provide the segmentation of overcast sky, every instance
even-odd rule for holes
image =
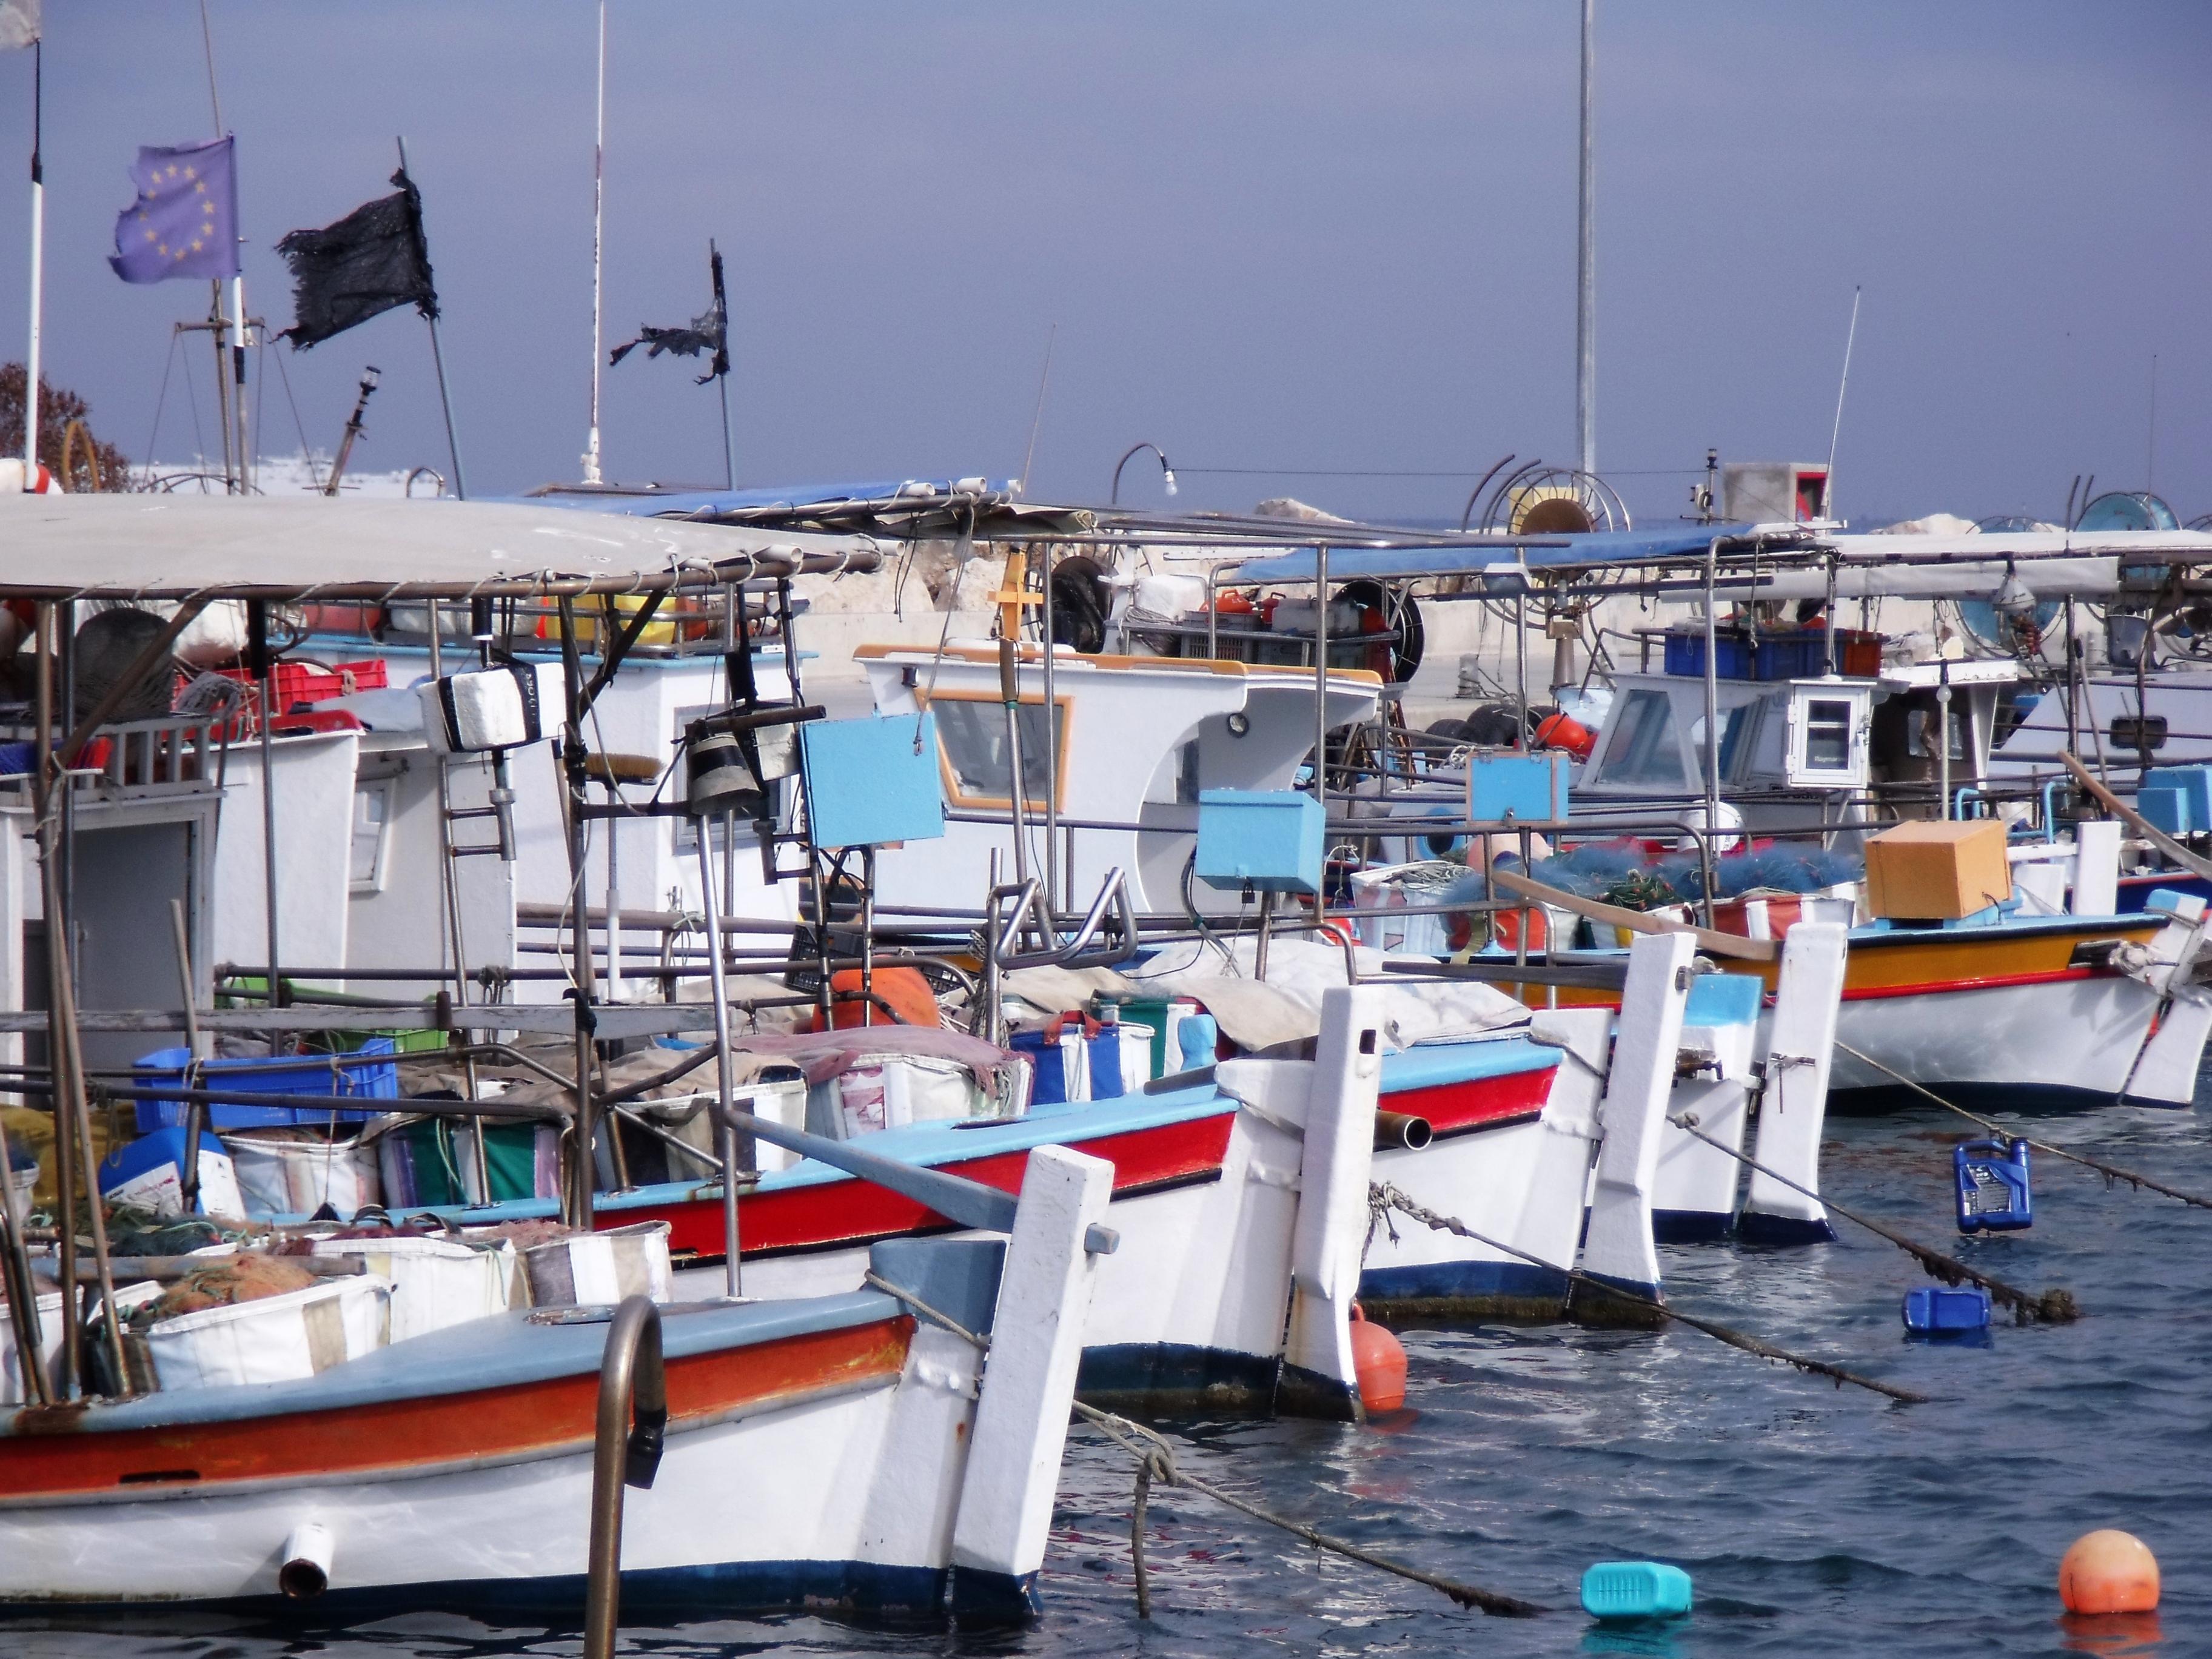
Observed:
[[[1577,0],[1480,3],[836,4],[615,0],[608,28],[607,343],[702,308],[710,234],[731,260],[739,482],[1020,472],[1049,330],[1058,330],[1030,494],[1102,501],[1120,452],[1150,439],[1176,460],[1186,506],[1241,507],[1286,492],[1344,512],[1456,517],[1475,475],[1507,453],[1565,460],[1572,451]],[[2212,511],[2212,327],[2209,324],[2212,6],[1906,0],[1599,0],[1597,458],[1644,518],[1674,516],[1709,445],[1729,459],[1826,457],[1853,285],[1865,293],[1837,470],[1846,516],[2060,511],[2075,473],[2126,489],[2150,481],[2152,356],[2157,355],[2155,484],[2186,518]],[[465,461],[477,495],[576,477],[587,422],[594,9],[582,0],[360,4],[210,0],[223,123],[237,134],[249,307],[281,327],[292,313],[275,240],[384,192],[402,132],[424,196]],[[144,456],[176,320],[205,313],[204,285],[125,286],[106,264],[135,146],[204,140],[214,120],[194,0],[49,0],[46,56],[47,374],[90,398],[98,430]],[[400,311],[288,360],[310,439],[333,446],[364,362],[386,371],[357,465],[445,464],[425,330]],[[718,409],[683,363],[635,356],[606,373],[603,429],[610,477],[720,482]],[[24,169],[10,163],[0,194],[0,356],[20,356],[27,266]],[[28,145],[30,54],[0,59],[0,135]],[[183,365],[173,370],[155,451],[176,461],[194,447]],[[264,448],[299,447],[272,356]],[[1158,501],[1158,467],[1138,462],[1124,498]],[[213,441],[204,337],[191,379]]]

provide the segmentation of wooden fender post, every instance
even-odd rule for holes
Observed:
[[[1285,1358],[1297,1382],[1341,1396],[1337,1411],[1323,1411],[1323,1401],[1300,1402],[1303,1412],[1358,1420],[1362,1416],[1351,1331],[1352,1307],[1360,1279],[1362,1249],[1369,1222],[1369,1194],[1379,1086],[1383,1002],[1379,987],[1344,987],[1325,990],[1301,1158],[1298,1206],[1292,1242],[1291,1309]]]
[[[1015,1601],[1034,1604],[1033,1580],[1042,1561],[1058,1481],[1097,1265],[1085,1246],[1086,1233],[1106,1217],[1115,1170],[1110,1163],[1067,1148],[1044,1145],[1030,1152],[1015,1216],[954,1528],[951,1600],[954,1612],[1003,1614]]]
[[[1848,951],[1848,930],[1839,924],[1799,922],[1786,935],[1769,1036],[1765,1082],[1753,1155],[1755,1164],[1739,1225],[1740,1236],[1761,1242],[1784,1243],[1831,1242],[1837,1237],[1822,1203],[1763,1172],[1769,1170],[1816,1193],[1826,1097]]]
[[[1536,1012],[1531,1021],[1531,1037],[1565,1051],[1540,1118],[1544,1132],[1529,1188],[1529,1201],[1510,1241],[1563,1271],[1573,1267],[1583,1229],[1593,1157],[1599,1143],[1601,1097],[1606,1079],[1613,1013],[1604,1008],[1569,1008]]]
[[[1686,932],[1639,936],[1630,947],[1630,964],[1601,1110],[1602,1139],[1582,1265],[1590,1275],[1650,1296],[1660,1293],[1660,1276],[1651,1226],[1651,1197],[1663,1118],[1670,1097],[1696,942]],[[1600,1295],[1579,1310],[1584,1316],[1618,1317],[1628,1310]]]
[[[2124,1098],[2164,1105],[2187,1106],[2193,1097],[2197,1072],[2208,1036],[2212,1036],[2212,994],[2193,981],[2196,961],[2212,927],[2203,899],[2194,895],[2175,895],[2176,906],[2162,930],[2148,945],[2152,965],[2141,977],[2160,998],[2154,1027],[2141,1048],[2121,1093]]]

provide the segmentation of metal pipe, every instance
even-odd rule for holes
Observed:
[[[173,898],[170,905],[178,968],[184,1000],[184,1014],[189,1053],[194,1063],[205,1057],[198,1016],[197,991],[191,965],[187,928],[183,902]],[[180,1203],[183,1214],[193,1214],[198,1201],[198,1164],[204,1113],[198,1103],[190,1103],[185,1113],[185,1168],[180,1171]]]
[[[1595,0],[1583,0],[1582,9],[1579,132],[1576,406],[1579,471],[1594,474],[1596,465],[1595,448],[1594,140],[1593,125]]]
[[[1058,839],[1058,811],[1059,747],[1054,690],[1055,646],[1052,580],[1052,544],[1047,543],[1042,552],[1042,621],[1043,639],[1042,663],[1046,784],[1043,805],[1046,838],[1045,901],[1048,917],[1058,913],[1062,897]]]
[[[707,821],[699,820],[698,850],[702,899],[711,944],[708,957],[715,1036],[717,1105],[721,1109],[715,1126],[722,1166],[726,1294],[732,1298],[741,1296],[740,1235],[738,1196],[739,1152],[737,1130],[726,1116],[732,1104],[729,1015],[716,887]]]
[[[619,1304],[610,1324],[601,1364],[595,1428],[584,1653],[586,1659],[613,1659],[618,1638],[621,1553],[625,1486],[652,1487],[662,1454],[668,1415],[660,1311],[648,1297],[635,1294]]]

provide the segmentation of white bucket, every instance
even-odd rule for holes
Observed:
[[[386,1346],[390,1337],[392,1288],[386,1280],[367,1274],[335,1278],[285,1294],[186,1313],[153,1325],[145,1338],[162,1389],[259,1384],[304,1379]]]
[[[666,1302],[672,1297],[672,1277],[669,1251],[670,1223],[655,1221],[550,1242],[522,1253],[532,1304],[538,1306],[613,1305],[635,1294],[645,1294],[656,1302]]]
[[[349,1217],[366,1206],[381,1202],[382,1188],[378,1153],[374,1142],[336,1142],[300,1130],[225,1133],[221,1139],[230,1158],[247,1216],[258,1219],[282,1214],[310,1215],[327,1202],[340,1217]]]
[[[392,1288],[389,1341],[395,1343],[507,1310],[516,1260],[512,1245],[503,1241],[493,1249],[438,1238],[401,1237],[379,1239],[318,1239],[313,1249],[318,1256],[346,1256],[363,1260],[368,1273],[389,1280]]]

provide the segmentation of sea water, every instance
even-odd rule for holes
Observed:
[[[1009,1632],[892,1632],[805,1617],[624,1628],[629,1650],[655,1655],[964,1656],[1482,1655],[1779,1655],[2206,1654],[2212,1638],[2212,1212],[2106,1182],[2083,1169],[2039,1155],[2033,1230],[1966,1240],[1954,1232],[1949,1146],[1968,1127],[1935,1110],[1832,1123],[1822,1182],[1832,1196],[2028,1291],[2067,1287],[2084,1316],[2069,1327],[1996,1325],[1983,1342],[1908,1340],[1899,1304],[1925,1276],[1896,1248],[1838,1218],[1839,1242],[1810,1248],[1681,1247],[1662,1252],[1672,1302],[1794,1350],[1935,1396],[1909,1406],[1757,1359],[1680,1326],[1656,1334],[1507,1326],[1409,1333],[1408,1409],[1362,1427],[1292,1421],[1180,1425],[1184,1467],[1285,1515],[1425,1568],[1553,1608],[1525,1621],[1462,1611],[1437,1592],[1327,1554],[1188,1492],[1153,1487],[1147,1537],[1154,1613],[1136,1618],[1129,1542],[1132,1469],[1126,1455],[1086,1429],[1072,1435],[1034,1627]],[[8,1653],[122,1659],[275,1659],[281,1656],[574,1654],[575,1633],[412,1616],[320,1635],[234,1631],[192,1617],[123,1634],[0,1631]],[[2197,1111],[2115,1110],[2029,1121],[2039,1136],[2212,1195],[2212,1117]],[[2067,1621],[2054,1590],[2058,1558],[2075,1536],[2108,1525],[2139,1534],[2161,1561],[2165,1602],[2151,1619]],[[1692,1574],[1697,1603],[1688,1617],[1646,1629],[1597,1626],[1577,1606],[1579,1575],[1595,1560],[1668,1561]]]

